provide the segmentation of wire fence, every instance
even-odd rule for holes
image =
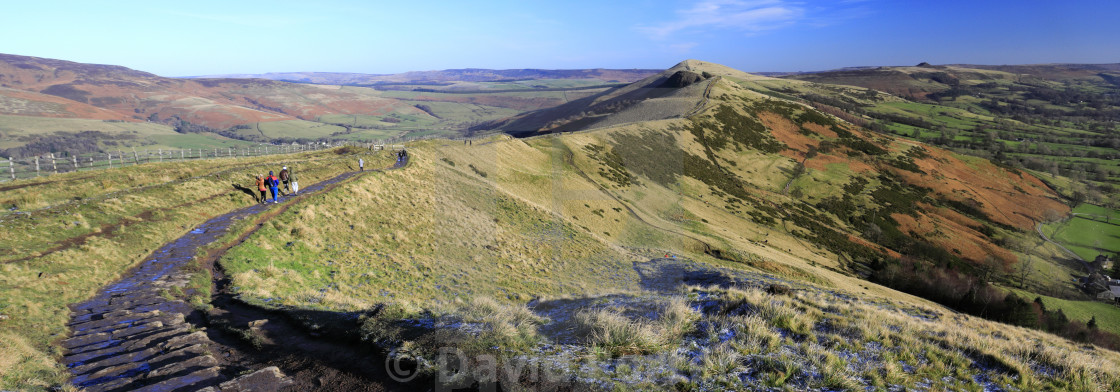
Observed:
[[[327,149],[342,146],[354,146],[376,150],[398,150],[404,148],[403,141],[396,141],[396,145],[383,142],[364,142],[338,141],[302,144],[263,145],[251,147],[200,148],[176,149],[150,149],[140,150],[134,149],[81,154],[53,153],[16,159],[9,157],[5,160],[0,160],[0,183],[21,179],[35,178],[53,174],[77,171],[98,170],[137,165],[147,163],[197,160],[221,158],[246,157],[294,153]]]

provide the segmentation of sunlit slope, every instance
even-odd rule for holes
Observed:
[[[415,170],[440,181],[423,181],[432,187],[405,186],[414,197],[432,197],[442,201],[415,208],[426,213],[452,205],[448,195],[465,195],[464,183],[526,204],[515,207],[552,217],[600,246],[640,249],[652,255],[666,250],[742,264],[771,272],[825,283],[855,274],[858,265],[908,255],[968,269],[995,263],[1000,269],[1016,264],[1018,256],[999,241],[1017,230],[1029,230],[1046,210],[1068,210],[1046,186],[1032,176],[910,141],[869,133],[812,109],[750,90],[742,85],[767,80],[706,63],[689,61],[677,66],[699,74],[708,73],[705,98],[692,103],[696,113],[682,118],[637,122],[585,132],[520,140],[494,140],[467,146],[454,142],[430,141],[416,147]],[[496,245],[476,251],[494,256],[512,251]],[[393,192],[398,188],[387,182],[373,187]],[[502,210],[484,216],[504,222]],[[306,225],[328,227],[330,219]],[[369,203],[382,203],[385,198],[370,196]],[[402,206],[381,209],[398,214]],[[448,236],[425,237],[422,243]],[[655,78],[636,83],[649,86]],[[383,176],[405,176],[406,171]],[[508,242],[523,245],[526,239]]]
[[[848,234],[878,244],[897,252],[932,244],[947,251],[936,258],[979,261],[992,257],[1007,265],[1015,262],[1015,256],[993,244],[1000,228],[1027,230],[1049,210],[1060,213],[1069,211],[1049,188],[1032,175],[995,165],[985,160],[962,156],[909,140],[869,132],[808,107],[774,97],[779,86],[806,83],[753,76],[708,63],[688,61],[674,67],[714,76],[701,82],[665,92],[665,96],[689,95],[688,89],[707,83],[705,96],[692,102],[694,114],[684,118],[655,122],[637,122],[607,131],[609,142],[593,153],[604,166],[612,163],[628,173],[650,178],[664,186],[700,181],[709,189],[698,189],[692,197],[711,203],[746,203],[736,208],[760,224],[784,218],[776,212],[785,203],[801,212],[789,218],[800,221],[806,231],[804,236],[843,253],[859,252],[854,248],[843,251]],[[635,91],[659,83],[654,79],[675,73],[674,69],[626,88]],[[599,123],[624,114],[605,113]],[[609,102],[614,98],[604,95],[594,101]]]

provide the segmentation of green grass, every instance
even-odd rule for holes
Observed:
[[[147,149],[154,149],[158,148],[169,149],[191,149],[238,148],[256,147],[257,143],[250,142],[229,138],[215,134],[176,134],[172,135],[154,135],[147,138],[154,144],[143,147]],[[112,151],[111,147],[106,150]]]
[[[35,135],[56,132],[75,133],[83,131],[98,131],[113,134],[134,134],[142,137],[153,135],[172,135],[177,133],[170,127],[160,124],[144,122],[123,122],[81,119],[34,117],[9,115],[0,115],[0,133],[7,138],[18,136]]]
[[[1049,310],[1061,309],[1070,320],[1086,323],[1095,316],[1099,329],[1113,333],[1120,334],[1120,308],[1111,303],[1096,301],[1081,301],[1056,298],[1015,289],[1010,290],[1026,299],[1031,300],[1037,297],[1041,297],[1045,306]]]
[[[255,143],[236,140],[210,133],[183,134],[174,131],[171,127],[161,124],[142,122],[120,122],[82,119],[50,118],[0,115],[0,135],[4,139],[0,144],[0,148],[18,147],[27,143],[29,137],[38,135],[45,136],[58,134],[71,135],[86,131],[98,131],[116,138],[115,140],[91,140],[87,142],[96,144],[103,150],[115,153],[117,149],[128,150],[132,148],[145,149],[169,149],[243,147],[255,145]]]
[[[255,146],[255,143],[232,139],[212,133],[193,133],[185,134],[176,132],[170,127],[162,124],[142,122],[124,122],[78,119],[33,117],[0,115],[0,135],[4,139],[0,144],[0,148],[18,147],[26,144],[27,138],[35,135],[74,134],[85,131],[97,131],[116,137],[116,140],[89,140],[89,143],[95,143],[103,150],[116,154],[116,150],[145,149],[183,149],[244,147]]]
[[[332,125],[300,120],[291,120],[287,121],[281,121],[257,123],[254,129],[244,131],[255,131],[259,129],[260,133],[269,138],[319,138],[328,137],[332,134],[345,131],[344,128]]]
[[[1112,255],[1120,252],[1120,210],[1114,210],[1086,204],[1082,204],[1072,211],[1076,213],[1092,214],[1110,217],[1074,216],[1068,220],[1044,225],[1043,230],[1055,240],[1061,243],[1084,259],[1091,262],[1098,254]]]

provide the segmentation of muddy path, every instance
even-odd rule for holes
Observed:
[[[236,240],[202,256],[201,264],[210,267],[223,253],[263,225],[264,220],[281,213],[307,195],[328,191],[364,173],[348,172],[301,190],[298,195],[282,197],[279,204],[260,204],[242,208],[207,221],[180,238],[162,246],[116,282],[103,288],[92,299],[71,306],[69,337],[59,343],[64,351],[62,361],[72,374],[72,384],[86,391],[301,390],[375,391],[399,389],[382,373],[384,368],[377,353],[362,351],[351,341],[306,333],[288,313],[271,312],[241,303],[225,291],[227,283],[218,269],[211,311],[205,313],[177,298],[192,276],[191,261],[201,249],[221,239],[237,221],[251,219],[258,223]],[[406,159],[387,169],[397,169],[408,165]]]

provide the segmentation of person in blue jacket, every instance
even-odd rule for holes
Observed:
[[[277,203],[278,188],[280,182],[278,178],[274,175],[273,171],[269,171],[269,175],[265,180],[266,184],[269,188],[272,196],[272,202]]]

